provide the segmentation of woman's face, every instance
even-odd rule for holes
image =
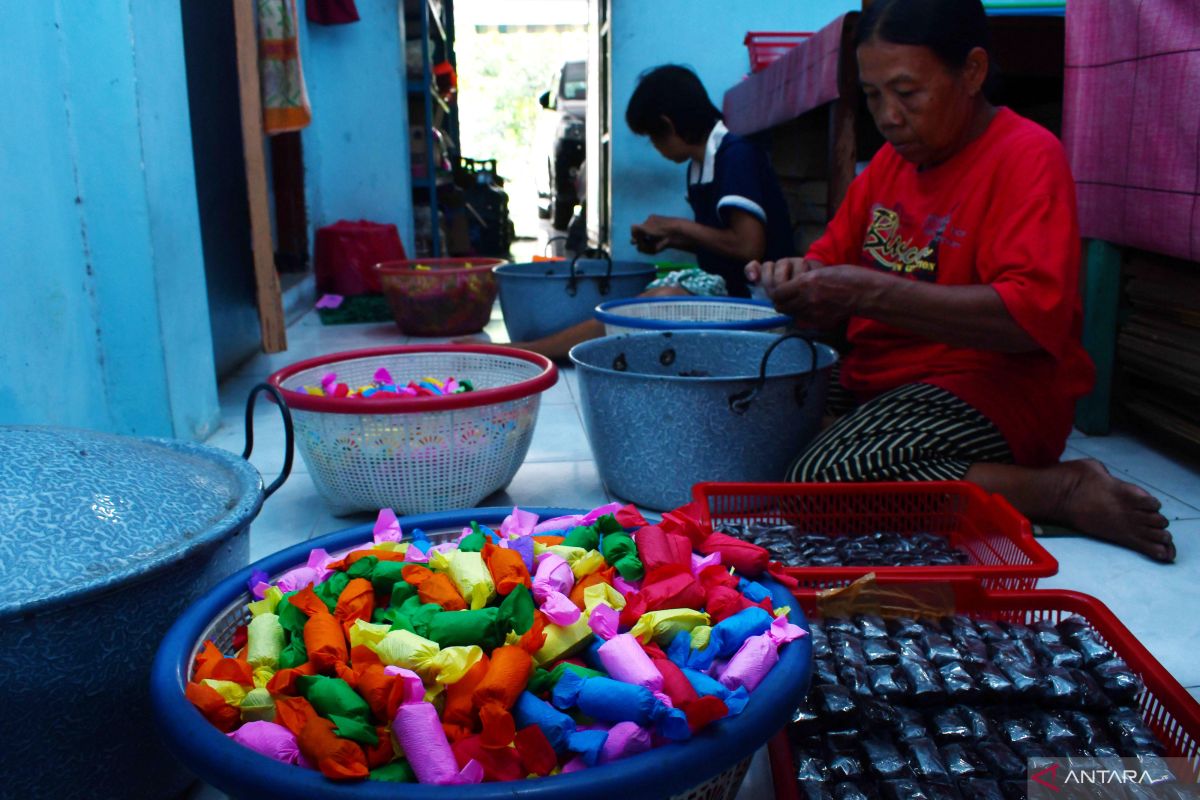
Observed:
[[[961,70],[953,70],[945,65],[931,49],[921,46],[894,44],[874,38],[858,47],[857,54],[861,85],[866,96],[868,107],[880,131],[902,157],[919,166],[932,166],[946,160],[970,140],[967,135],[976,111],[976,102],[987,74],[987,53],[979,47],[973,50]]]

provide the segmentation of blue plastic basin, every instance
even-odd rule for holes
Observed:
[[[370,540],[373,525],[365,524],[301,543],[263,559],[227,578],[196,602],[175,622],[162,642],[152,668],[151,693],[157,722],[168,747],[199,777],[235,797],[259,800],[350,798],[358,800],[514,800],[595,800],[652,798],[656,800],[678,794],[739,765],[785,725],[808,689],[811,671],[811,643],[807,636],[782,647],[778,664],[760,684],[741,715],[717,722],[686,743],[674,743],[612,763],[569,774],[529,780],[464,786],[440,786],[376,782],[334,783],[318,772],[277,762],[235,743],[214,727],[185,699],[184,690],[194,652],[202,640],[230,627],[233,617],[248,599],[246,583],[255,569],[273,576],[305,562],[310,550],[319,546],[333,554]],[[433,541],[457,537],[471,520],[498,527],[511,508],[477,508],[400,518],[402,529],[423,528]],[[783,586],[763,578],[776,607],[790,607],[790,620],[808,630],[807,622],[794,599]],[[530,508],[543,519],[581,511],[562,509]]]
[[[608,271],[610,262],[606,259],[580,259],[574,262],[574,281],[571,261],[530,262],[500,265],[493,269],[498,281],[501,309],[510,340],[514,342],[525,342],[552,334],[593,317],[595,306],[605,301],[633,297],[641,293],[657,274],[654,264],[625,261],[612,261],[610,275]]]
[[[569,353],[578,370],[583,419],[600,476],[611,493],[642,506],[663,511],[689,502],[692,484],[704,481],[765,482],[782,480],[789,465],[818,432],[830,373],[838,355],[830,347],[797,339],[782,341],[767,361],[765,380],[754,398],[744,402],[757,385],[764,354],[780,337],[765,333],[738,331],[678,331],[621,335],[583,342]]]

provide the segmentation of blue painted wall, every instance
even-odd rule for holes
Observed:
[[[355,0],[361,21],[347,25],[323,26],[303,21],[301,47],[306,83],[313,110],[313,122],[303,133],[310,224],[313,229],[344,219],[362,219],[397,224],[407,253],[414,253],[405,62],[404,21],[397,0]]]
[[[861,8],[861,0],[757,0],[753,2],[734,0],[611,0],[612,74],[612,245],[614,258],[643,258],[629,242],[629,227],[654,213],[691,218],[686,199],[686,168],[661,158],[646,138],[633,135],[624,122],[624,112],[640,72],[663,63],[680,63],[692,67],[703,81],[715,105],[720,109],[724,92],[749,72],[749,58],[743,39],[747,31],[817,31],[840,14]],[[661,260],[693,260],[690,254],[667,250]]]
[[[7,121],[0,129],[0,291],[5,311],[0,318],[0,422],[69,425],[124,433],[203,438],[216,423],[218,413],[193,176],[179,5],[155,0],[124,0],[97,4],[9,3],[0,30],[0,49],[16,67],[0,71],[0,98]]]

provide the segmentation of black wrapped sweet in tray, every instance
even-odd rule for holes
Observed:
[[[882,531],[858,535],[829,536],[818,533],[803,533],[793,526],[756,524],[742,525],[725,524],[719,530],[763,547],[769,551],[772,559],[792,567],[879,566],[907,567],[930,566],[956,566],[970,564],[968,553],[951,545],[946,538],[930,533],[898,533]]]

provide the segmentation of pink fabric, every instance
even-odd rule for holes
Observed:
[[[1112,0],[1103,3],[1075,2],[1067,5],[1063,137],[1077,185],[1081,233],[1086,236],[1191,260],[1200,260],[1200,80],[1200,4],[1175,0]]]
[[[743,135],[751,134],[793,119],[838,97],[838,67],[845,14],[807,39],[801,42],[760,72],[749,76],[725,93],[723,104],[724,123],[732,132]]]

